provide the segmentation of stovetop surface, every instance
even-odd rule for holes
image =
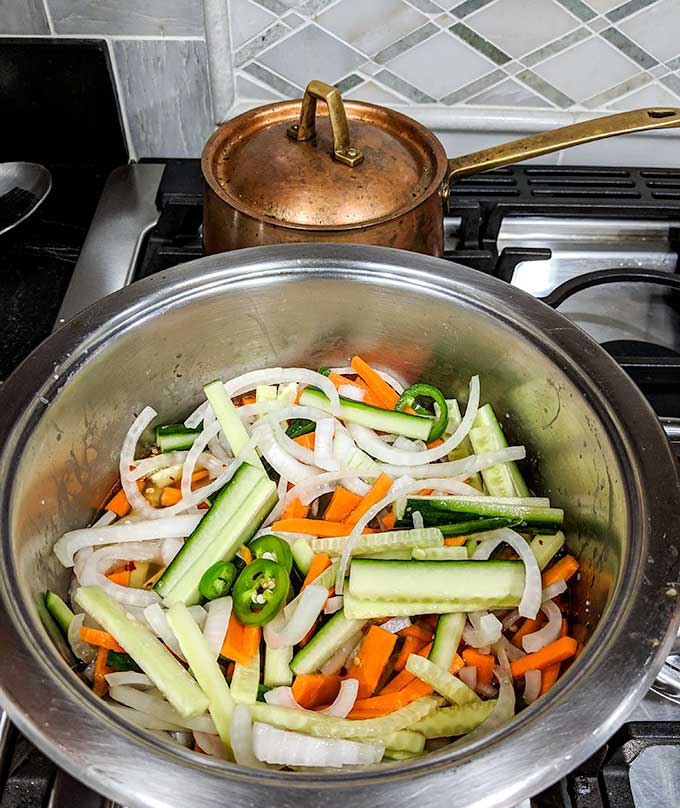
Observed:
[[[647,267],[677,273],[680,247],[680,170],[519,166],[464,180],[455,187],[446,224],[446,258],[508,281],[540,297],[565,280],[595,269]],[[57,171],[52,195],[35,217],[0,240],[0,381],[52,330],[84,241],[104,180],[97,172]],[[633,805],[643,808],[680,804],[680,706],[651,692],[616,736],[577,771],[531,801],[538,808],[626,808]],[[680,307],[677,293],[644,285],[632,284],[581,291],[561,308],[613,354],[636,381],[660,416],[680,418]],[[202,179],[198,160],[167,161],[157,191],[137,188],[131,197],[155,194],[154,222],[138,231],[129,267],[120,273],[124,282],[140,279],[201,256]],[[77,806],[97,808],[108,804],[65,775],[5,724],[0,723],[0,787],[10,773],[0,798],[0,808]],[[82,285],[81,265],[73,277]],[[94,260],[111,260],[94,252]],[[12,756],[1,756],[5,744]]]

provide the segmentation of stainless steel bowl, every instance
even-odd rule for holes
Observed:
[[[58,763],[91,786],[129,806],[203,806],[264,804],[322,806],[332,799],[348,808],[416,803],[422,807],[448,804],[454,793],[457,805],[510,805],[552,783],[598,748],[648,689],[669,648],[678,624],[677,595],[680,485],[670,447],[649,406],[619,367],[575,325],[523,292],[469,269],[419,255],[389,249],[324,245],[288,245],[213,256],[148,279],[103,300],[68,323],[38,348],[0,389],[0,518],[1,556],[0,587],[1,701],[21,730]],[[114,718],[61,658],[41,625],[36,604],[47,587],[65,592],[68,577],[50,550],[63,531],[86,523],[116,477],[117,453],[134,412],[150,402],[166,421],[180,418],[195,405],[205,381],[268,365],[343,364],[354,351],[383,362],[408,380],[427,379],[456,395],[464,395],[471,372],[481,375],[483,398],[493,402],[513,443],[525,443],[530,460],[523,466],[532,486],[565,510],[569,548],[583,563],[574,598],[574,634],[586,647],[567,673],[550,692],[503,729],[472,746],[366,772],[317,774],[252,771],[193,755]]]

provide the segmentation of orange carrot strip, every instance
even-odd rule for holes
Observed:
[[[579,570],[579,562],[573,556],[567,555],[558,561],[549,568],[543,572],[542,579],[542,586],[544,588],[560,580],[567,581]]]
[[[297,519],[304,519],[307,515],[309,508],[309,506],[302,504],[298,498],[295,498],[284,510],[282,514],[282,520]]]
[[[109,501],[105,506],[105,510],[114,512],[118,516],[122,518],[128,514],[130,510],[130,505],[125,494],[125,491],[121,488]]]
[[[454,676],[461,668],[465,666],[465,662],[463,658],[457,653],[455,653],[454,658],[450,667],[449,672]]]
[[[402,689],[416,678],[416,677],[405,670],[403,670],[382,688],[379,695],[384,695],[398,691]],[[427,657],[432,649],[432,642],[430,642],[416,654],[419,656]]]
[[[522,676],[529,670],[542,670],[550,666],[563,661],[575,655],[578,645],[576,640],[570,637],[565,636],[550,644],[539,651],[527,655],[511,663],[511,670],[513,677],[517,678]]]
[[[430,488],[425,488],[418,492],[418,496],[429,496],[434,493],[434,489]]]
[[[208,477],[209,473],[207,469],[200,469],[200,470],[193,472],[191,478],[192,485],[197,482],[202,480]]]
[[[169,486],[162,489],[160,499],[160,506],[165,507],[172,506],[181,500],[182,496],[181,491],[177,488]]]
[[[397,634],[403,637],[412,637],[418,639],[422,645],[432,641],[433,630],[429,630],[416,624],[411,625],[398,631]]]
[[[522,649],[522,638],[527,634],[532,633],[540,629],[542,625],[544,625],[547,619],[542,612],[534,619],[526,618],[522,624],[515,633],[510,642],[518,648]]]
[[[408,657],[411,653],[416,653],[421,650],[425,643],[415,636],[406,636],[398,656],[394,664],[394,670],[398,672],[403,670],[406,664]]]
[[[399,398],[399,394],[374,370],[362,359],[358,356],[354,356],[351,361],[351,365],[354,371],[365,381],[369,388],[382,402],[384,407],[388,409],[393,410]]]
[[[463,546],[467,542],[468,538],[467,536],[456,536],[454,537],[448,537],[444,538],[444,545],[452,547]]]
[[[390,713],[406,705],[408,696],[402,692],[398,692],[385,695],[380,695],[364,699],[357,699],[348,717],[353,718],[357,717],[357,714],[370,714],[370,717],[379,717]]]
[[[322,520],[299,518],[286,518],[275,522],[272,526],[272,531],[299,533],[321,537],[340,537],[347,536],[351,530],[347,523],[335,523]],[[365,534],[370,533],[376,533],[374,529],[365,528],[362,532]]]
[[[248,664],[251,657],[247,653],[244,647],[245,643],[244,636],[245,626],[239,623],[232,612],[225,637],[220,654],[227,659],[233,660],[242,664]]]
[[[382,523],[386,530],[391,530],[394,528],[395,520],[395,515],[393,512],[389,512],[386,516],[381,517]]]
[[[406,685],[400,692],[405,701],[405,705],[423,696],[429,695],[434,692],[433,688],[417,678],[416,680]]]
[[[239,552],[241,556],[246,565],[251,563],[253,559],[252,553],[249,548],[245,545],[240,545]]]
[[[242,399],[242,405],[246,405],[255,404],[256,402],[256,397],[254,396],[247,396]]]
[[[366,514],[368,510],[384,498],[392,485],[393,481],[390,477],[383,473],[381,473],[374,483],[369,492],[363,497],[361,501],[345,520],[347,524],[354,525],[358,522],[360,518]]]
[[[315,446],[315,432],[312,432],[293,438],[294,442],[305,448],[309,450],[314,450]]]
[[[93,689],[95,694],[102,697],[106,694],[108,687],[105,677],[106,674],[113,671],[107,665],[108,650],[104,647],[99,647],[95,663],[93,675]]]
[[[559,675],[561,667],[561,663],[559,662],[547,667],[542,672],[541,688],[538,695],[542,695],[554,685]],[[567,621],[563,618],[560,633],[560,638],[561,638],[567,635],[568,629]]]
[[[335,522],[343,522],[361,502],[361,496],[355,494],[340,486],[338,486],[333,494],[329,504],[324,515],[324,520]]]
[[[370,709],[363,709],[353,708],[346,717],[350,720],[360,720],[378,718],[386,714],[383,712]]]
[[[467,648],[462,652],[462,656],[466,664],[477,668],[477,679],[480,684],[491,685],[493,678],[493,670],[495,662],[495,656],[492,654],[483,654],[473,648]]]
[[[436,629],[438,624],[439,616],[438,614],[428,614],[420,617],[420,621],[424,623],[431,628],[433,633]]]
[[[434,448],[443,444],[443,440],[440,438],[436,438],[436,439],[427,443],[427,447],[430,448]]]
[[[300,591],[304,590],[312,582],[331,565],[331,558],[326,554],[320,553],[316,553],[313,558],[311,564]]]
[[[295,677],[292,687],[292,694],[300,706],[309,709],[327,703],[332,703],[340,691],[341,680],[340,676],[336,674],[325,676],[321,674],[303,674]]]
[[[373,624],[366,635],[347,675],[348,677],[357,679],[359,683],[358,698],[367,698],[373,694],[389,660],[397,640],[396,636]]]
[[[83,642],[103,648],[107,650],[111,650],[119,652],[124,652],[124,650],[109,633],[105,631],[82,626],[80,630],[80,638]]]
[[[125,569],[110,573],[106,577],[114,583],[124,586],[129,586],[131,571],[126,569]]]
[[[351,386],[362,391],[363,395],[362,402],[377,407],[384,408],[382,399],[374,394],[365,382],[360,378],[352,380],[338,374],[330,372],[328,377],[338,390],[343,386]]]

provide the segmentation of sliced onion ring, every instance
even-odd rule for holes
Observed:
[[[523,697],[525,702],[529,704],[533,703],[538,697],[540,693],[542,682],[542,672],[539,670],[528,670],[525,674],[525,685]]]

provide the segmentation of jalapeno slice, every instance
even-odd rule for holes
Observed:
[[[272,534],[268,534],[259,537],[250,543],[248,547],[252,553],[254,558],[264,558],[274,561],[284,567],[287,573],[290,574],[293,562],[291,550],[287,542]]]
[[[203,575],[199,583],[199,593],[208,600],[212,600],[227,595],[237,577],[237,571],[235,565],[229,562],[218,561],[209,568]]]
[[[405,390],[401,395],[395,406],[395,410],[401,411],[409,407],[413,407],[418,397],[428,398],[432,399],[437,406],[438,413],[433,421],[428,438],[428,442],[439,438],[444,432],[448,424],[448,407],[443,394],[438,388],[428,384],[419,383],[412,385]],[[416,407],[418,412],[422,411],[420,407]]]
[[[290,584],[287,572],[283,566],[267,558],[257,558],[245,567],[237,579],[232,591],[233,603],[233,611],[237,620],[244,625],[264,625],[274,619],[285,603]]]

